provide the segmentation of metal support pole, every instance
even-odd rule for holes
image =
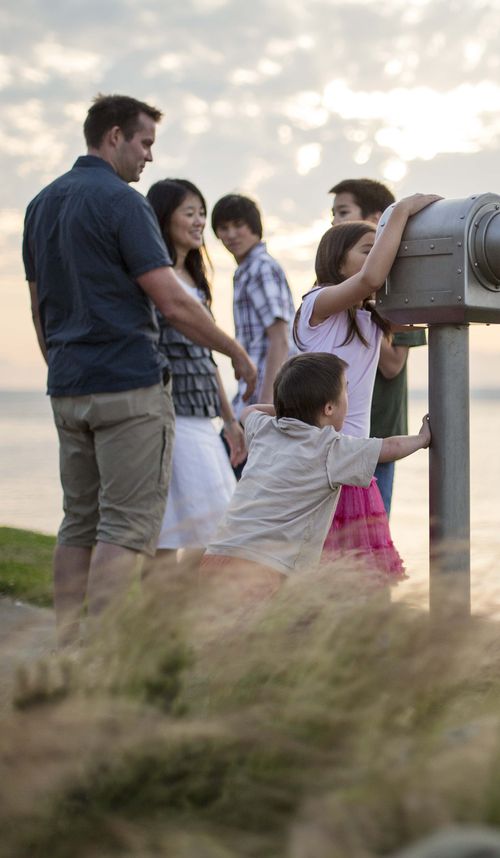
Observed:
[[[429,332],[429,406],[432,437],[429,459],[430,566],[430,612],[433,619],[448,617],[464,618],[470,615],[470,478],[469,445],[469,346],[468,325],[430,325]]]

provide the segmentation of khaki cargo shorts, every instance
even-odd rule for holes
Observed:
[[[167,498],[175,424],[175,416],[171,394],[171,382],[123,392],[101,393],[75,397],[52,397],[51,401],[60,443],[60,474],[64,497],[63,506],[65,515],[58,534],[59,544],[90,547],[98,541],[114,544],[143,553],[154,554]]]

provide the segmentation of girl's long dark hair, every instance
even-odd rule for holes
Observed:
[[[206,212],[206,202],[200,190],[188,180],[167,178],[154,183],[150,188],[147,194],[147,198],[156,214],[162,235],[174,265],[177,260],[177,254],[170,235],[170,223],[173,212],[180,206],[189,192],[195,195],[201,200]],[[186,268],[198,288],[202,290],[205,296],[207,307],[211,305],[212,298],[207,269],[212,267],[204,242],[201,248],[190,249],[186,255],[185,264]]]
[[[321,239],[318,247],[315,262],[316,288],[321,288],[328,285],[338,285],[346,279],[341,270],[347,254],[367,233],[375,233],[376,229],[373,224],[362,221],[352,221],[338,224],[328,229]],[[368,344],[357,323],[355,306],[346,310],[349,318],[347,335],[342,345],[350,343],[356,335],[365,347]],[[375,324],[383,331],[384,336],[389,337],[391,332],[390,323],[379,315],[370,299],[364,299],[362,308],[369,311]],[[301,308],[299,308],[295,316],[293,330],[294,340],[299,348],[303,350],[303,346],[298,335],[298,326]]]

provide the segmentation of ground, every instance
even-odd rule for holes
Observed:
[[[55,631],[54,614],[52,610],[33,606],[21,601],[8,598],[0,598],[0,709],[6,708],[10,702],[18,668],[21,664],[32,665],[50,654],[55,645]]]

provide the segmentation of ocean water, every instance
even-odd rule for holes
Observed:
[[[55,534],[62,515],[61,492],[58,474],[58,448],[56,431],[53,425],[49,399],[41,392],[0,391],[0,524]],[[500,460],[498,454],[498,440],[500,436],[500,391],[476,392],[471,399],[471,521],[473,606],[477,609],[500,614]],[[428,453],[421,451],[397,463],[391,528],[394,541],[406,563],[409,579],[394,590],[394,598],[422,603],[427,599],[428,566]],[[410,396],[409,412],[410,431],[417,432],[427,407],[425,396],[414,391]]]

